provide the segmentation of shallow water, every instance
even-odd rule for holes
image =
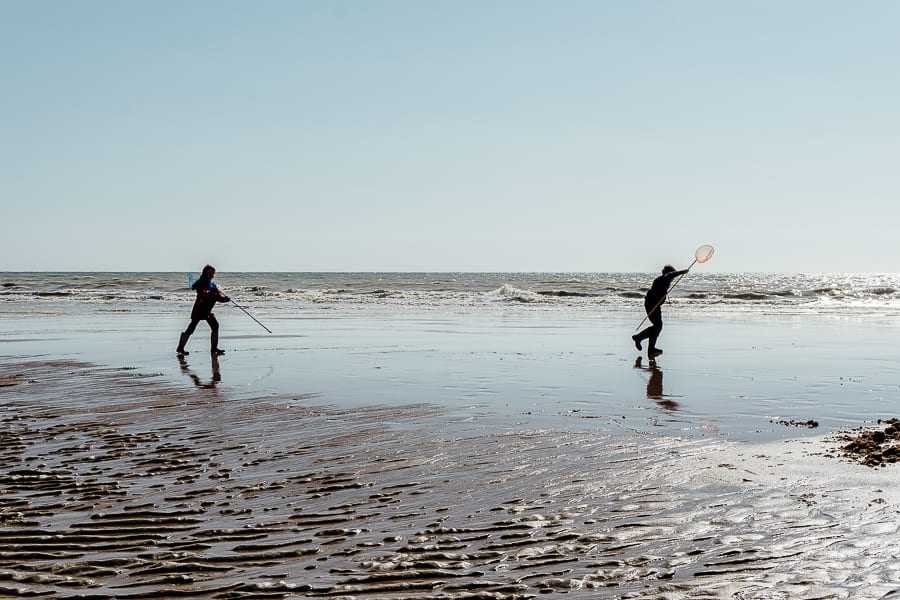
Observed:
[[[892,357],[896,324],[870,319],[776,315],[701,317],[671,313],[660,341],[667,353],[652,363],[639,355],[628,339],[636,323],[624,317],[512,311],[502,314],[464,315],[423,310],[302,313],[298,315],[263,314],[275,334],[269,335],[236,309],[219,309],[223,345],[229,352],[217,361],[218,380],[214,382],[206,327],[202,324],[188,346],[193,352],[180,363],[171,349],[184,322],[182,314],[101,313],[0,320],[0,356],[62,358],[158,373],[177,385],[214,384],[236,398],[268,395],[315,394],[319,403],[343,408],[428,402],[485,428],[556,427],[607,431],[624,428],[669,434],[711,436],[750,441],[820,434],[892,416],[900,388],[900,369]],[[776,424],[780,421],[818,421],[819,427],[810,431]]]

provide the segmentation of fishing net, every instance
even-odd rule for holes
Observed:
[[[702,264],[706,262],[713,256],[714,252],[714,248],[710,245],[702,245],[696,250],[695,255],[696,262]]]
[[[200,275],[193,273],[188,273],[189,289],[194,289],[194,284],[200,279]],[[209,289],[216,289],[216,284],[214,280],[210,280],[208,285]]]

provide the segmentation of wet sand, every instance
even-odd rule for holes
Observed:
[[[399,402],[340,407],[298,384],[294,393],[236,393],[207,376],[174,380],[165,374],[133,367],[100,367],[75,360],[5,360],[0,373],[0,596],[63,598],[277,598],[506,599],[543,598],[762,598],[881,597],[897,590],[900,571],[899,499],[892,467],[872,469],[839,454],[840,442],[817,437],[751,444],[714,437],[679,436],[646,428],[537,427],[523,412],[516,426],[486,427],[444,404]]]

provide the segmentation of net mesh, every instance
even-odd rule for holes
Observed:
[[[714,252],[714,248],[710,245],[702,245],[696,250],[695,255],[696,262],[701,264],[706,262],[712,257]]]

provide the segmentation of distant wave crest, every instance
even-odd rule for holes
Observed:
[[[736,300],[757,301],[765,300],[769,298],[771,294],[756,292],[743,292],[739,293],[728,293],[723,295],[724,298]]]
[[[568,297],[580,297],[584,298],[595,297],[596,294],[585,293],[581,292],[576,292],[564,290],[548,290],[546,291],[538,291],[537,293],[543,296]]]
[[[878,296],[897,294],[897,289],[890,287],[876,287],[874,288],[870,288],[866,290],[867,293]]]
[[[527,310],[620,311],[642,315],[644,294],[656,275],[651,273],[223,273],[217,283],[228,295],[249,308],[277,311],[294,311],[370,307],[392,308],[415,307],[429,308],[454,307],[469,310],[503,310],[504,306],[518,305]],[[670,310],[696,310],[814,312],[824,311],[857,314],[862,311],[900,316],[900,274],[716,274],[692,272],[668,297]],[[0,276],[0,300],[5,308],[42,313],[49,306],[104,306],[108,309],[153,310],[184,312],[194,300],[194,293],[186,287],[185,273],[7,273]]]
[[[540,300],[541,296],[534,292],[520,289],[508,284],[504,284],[499,288],[490,293],[492,295],[497,296],[510,301],[528,303],[534,302]]]

